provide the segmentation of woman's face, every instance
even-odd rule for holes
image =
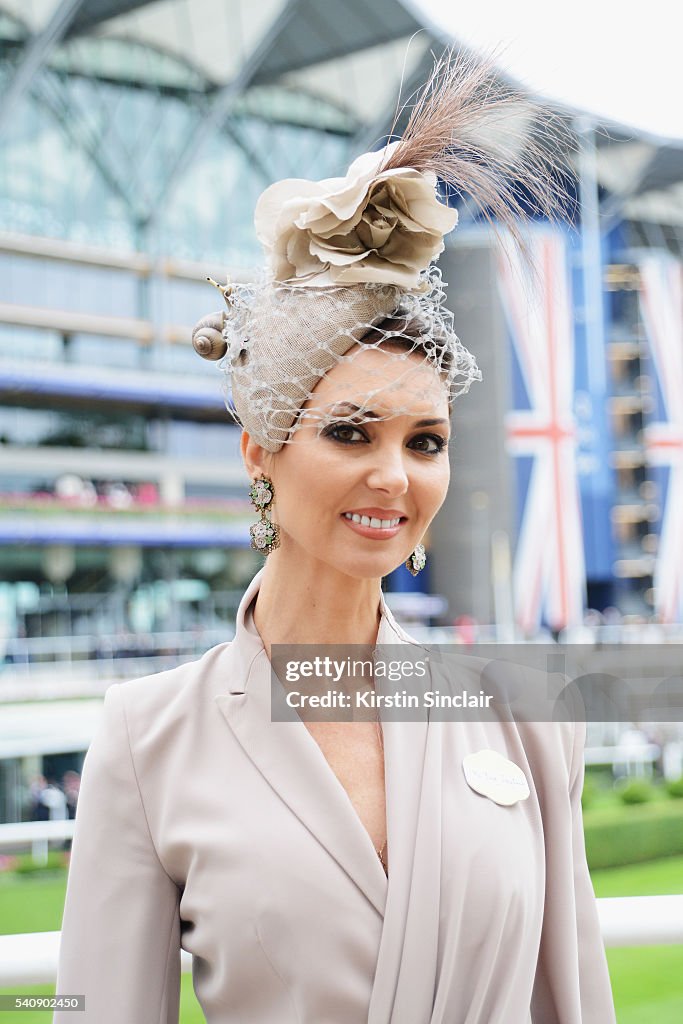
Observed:
[[[395,353],[357,346],[351,360],[342,360],[321,379],[304,408],[305,416],[282,449],[262,463],[264,473],[272,479],[275,491],[274,520],[280,526],[281,548],[300,549],[302,557],[311,556],[354,578],[383,577],[403,562],[422,539],[426,529],[445,499],[450,477],[448,447],[450,431],[446,390],[436,371],[418,354],[398,360]],[[348,404],[351,398],[386,418],[355,422]],[[380,395],[371,397],[381,375]],[[391,382],[400,382],[395,392],[391,390]]]

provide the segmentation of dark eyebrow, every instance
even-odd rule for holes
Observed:
[[[363,409],[361,407],[349,402],[341,402],[331,407],[329,411],[333,415],[343,412],[362,412],[365,417],[376,419],[380,419],[379,414],[371,410]],[[434,418],[432,419],[423,419],[414,424],[414,428],[419,428],[433,426],[449,426],[449,420],[442,418]]]
[[[350,413],[357,412],[361,412],[366,416],[370,418],[379,418],[378,414],[370,410],[362,409],[361,407],[349,402],[339,402],[328,408],[328,412],[332,415],[335,415],[348,412]]]

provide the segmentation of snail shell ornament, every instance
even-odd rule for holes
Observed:
[[[228,346],[223,336],[225,312],[216,312],[203,317],[195,326],[192,333],[192,343],[195,350],[200,356],[211,361],[216,361],[222,358],[226,354]],[[233,289],[228,280],[224,286],[207,276],[207,281],[213,285],[222,295],[229,309],[231,305]]]
[[[192,345],[196,352],[205,359],[212,361],[216,361],[222,358],[227,350],[227,344],[222,335],[224,314],[221,310],[203,317],[194,327],[192,335]]]

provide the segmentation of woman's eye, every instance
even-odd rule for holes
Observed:
[[[421,452],[428,454],[438,454],[444,449],[447,443],[446,439],[438,435],[422,435],[411,441],[411,447]]]
[[[354,443],[359,440],[366,440],[363,432],[357,427],[350,424],[339,423],[332,425],[325,429],[324,436],[329,436],[343,443]]]

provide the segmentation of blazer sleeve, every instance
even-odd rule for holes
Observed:
[[[579,971],[579,987],[582,1024],[617,1024],[604,944],[602,939],[595,895],[589,872],[586,855],[581,799],[584,783],[585,768],[584,753],[586,734],[586,721],[577,721],[576,726],[570,776],[570,799],[572,815],[572,847]]]
[[[56,994],[85,996],[85,1012],[78,1015],[81,1024],[178,1024],[180,984],[180,890],[159,862],[147,822],[130,746],[122,684],[114,684],[106,691],[102,719],[85,758],[76,815],[62,926]],[[52,1024],[73,1024],[73,1011],[55,1011]]]
[[[575,722],[569,773],[569,794],[570,822],[561,829],[558,818],[546,842],[547,871],[544,922],[531,1007],[532,1024],[617,1024],[606,957],[594,892],[586,858],[581,801],[584,779],[585,720]],[[560,804],[559,793],[553,803]]]

